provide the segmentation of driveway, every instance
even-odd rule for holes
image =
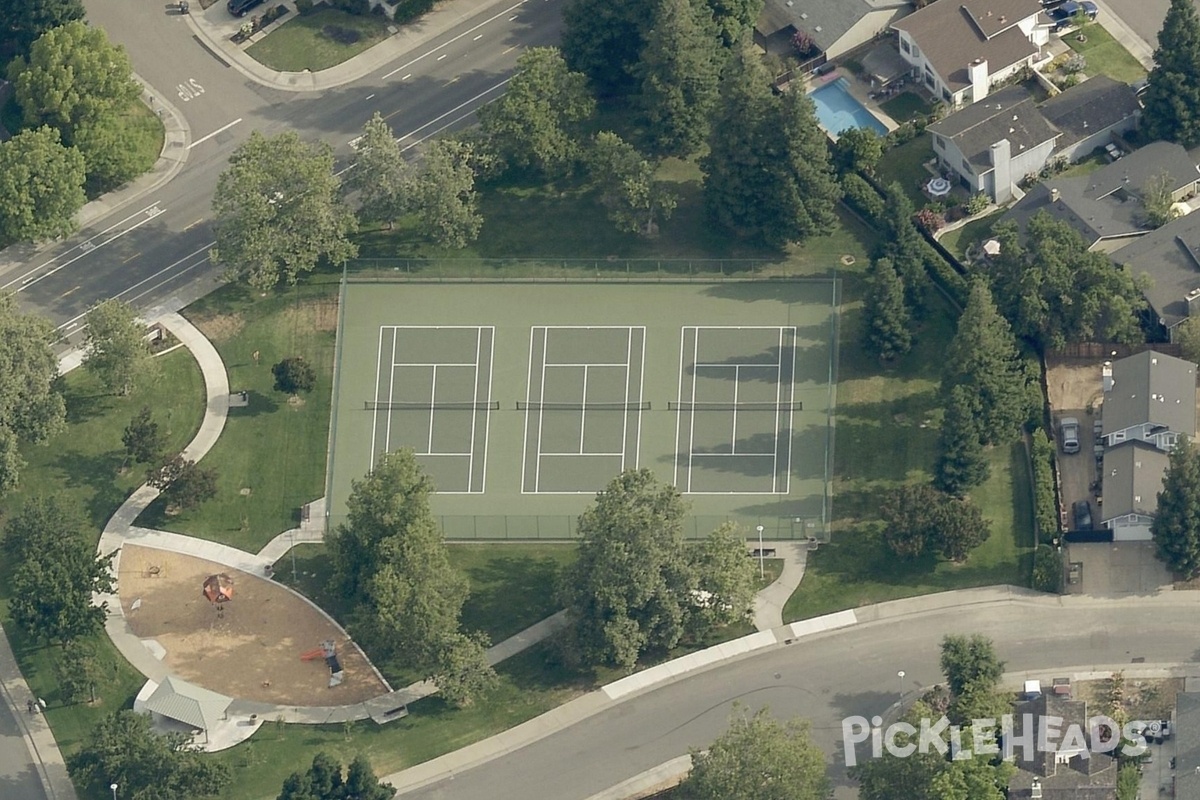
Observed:
[[[1153,49],[1157,48],[1157,38],[1170,4],[1170,0],[1103,0],[1109,9],[1116,15]],[[1196,4],[1200,8],[1200,1]]]
[[[1155,594],[1172,586],[1172,576],[1162,563],[1154,556],[1154,542],[1099,542],[1095,543],[1071,543],[1066,546],[1065,557],[1072,575],[1078,575],[1078,582],[1067,584],[1066,591],[1071,594],[1084,594],[1099,597],[1111,597]]]

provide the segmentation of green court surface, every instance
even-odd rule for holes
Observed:
[[[681,491],[692,509],[686,534],[701,537],[725,520],[734,520],[751,532],[760,524],[769,540],[827,536],[829,469],[832,460],[838,285],[835,280],[739,281],[716,283],[487,283],[451,284],[351,280],[343,285],[328,488],[330,525],[342,523],[352,481],[363,476],[384,452],[410,447],[437,486],[432,505],[449,539],[573,539],[576,519],[606,483],[622,470],[647,466]]]

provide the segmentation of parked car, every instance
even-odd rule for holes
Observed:
[[[1080,424],[1078,419],[1073,417],[1066,417],[1061,420],[1060,426],[1062,451],[1067,454],[1074,454],[1080,452]]]
[[[1089,500],[1081,500],[1075,502],[1072,508],[1073,512],[1074,530],[1091,530],[1093,526]]]
[[[1099,10],[1097,5],[1091,0],[1069,0],[1047,12],[1056,32],[1067,28],[1074,24],[1074,17],[1081,12],[1090,20],[1095,20]]]
[[[240,17],[245,16],[250,10],[264,2],[264,0],[229,0],[227,7],[229,11],[233,16]]]

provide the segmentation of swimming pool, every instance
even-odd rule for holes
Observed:
[[[847,90],[847,78],[840,78],[808,94],[815,104],[818,118],[822,125],[835,136],[850,128],[859,127],[868,128],[881,135],[886,135],[888,131],[885,125],[864,108]]]

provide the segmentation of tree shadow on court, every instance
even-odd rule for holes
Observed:
[[[787,360],[789,354],[780,350],[790,350],[794,366],[793,381],[825,383],[830,372],[829,365],[831,354],[828,344],[820,344],[807,347],[780,348],[777,344],[753,353],[746,353],[716,361],[701,360],[706,366],[755,366],[764,368],[752,371],[749,376],[743,371],[728,370],[718,376],[706,373],[705,377],[719,377],[729,381],[737,380],[742,383],[753,382],[772,384],[778,383],[778,373],[773,371],[779,363]],[[695,362],[685,366],[684,373],[693,377],[696,372]],[[748,364],[750,358],[759,359]]]
[[[281,403],[272,396],[255,390],[245,390],[248,396],[248,405],[243,407],[230,407],[229,412],[230,418],[251,417],[273,413],[280,408]]]
[[[551,615],[559,610],[555,601],[555,590],[560,568],[559,563],[550,558],[500,556],[483,563],[464,568],[472,588],[463,609],[462,624],[465,629],[476,629],[487,633],[495,643],[515,634]]]
[[[814,279],[791,279],[748,282],[731,282],[712,285],[704,291],[705,295],[717,298],[745,302],[772,301],[789,304],[818,305],[828,309],[832,303],[832,285],[828,277]]]

